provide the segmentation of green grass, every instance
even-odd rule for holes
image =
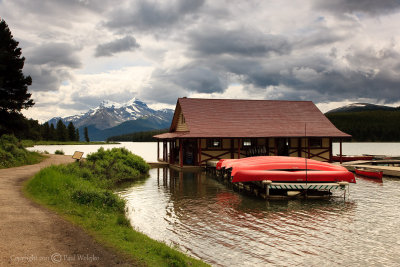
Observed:
[[[52,166],[42,170],[26,183],[24,190],[27,195],[36,201],[56,211],[72,222],[81,226],[98,241],[106,246],[111,247],[130,258],[134,261],[147,266],[209,266],[204,263],[188,256],[172,248],[161,242],[156,241],[139,232],[132,229],[128,220],[125,216],[125,202],[111,190],[118,183],[128,180],[140,180],[150,167],[139,157],[132,154],[125,149],[114,149],[106,151],[102,149],[88,157],[86,162],[74,163],[68,165]]]
[[[118,142],[114,142],[94,141],[88,142],[68,141],[46,141],[22,140],[21,142],[24,147],[32,147],[36,145],[90,145],[109,144],[119,144]]]
[[[10,135],[2,135],[0,138],[0,169],[20,166],[34,164],[41,162],[45,157],[36,152],[31,152],[26,150],[18,140],[14,136]]]

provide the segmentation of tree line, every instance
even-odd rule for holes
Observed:
[[[396,110],[390,111],[381,110],[354,112],[342,112],[325,114],[328,119],[340,130],[351,135],[352,135],[352,141],[367,142],[396,142],[400,141],[400,109]]]
[[[158,130],[144,131],[127,134],[122,135],[118,136],[114,136],[107,138],[107,142],[112,141],[121,141],[140,142],[150,142],[157,141],[153,137],[154,135],[161,134],[169,131],[167,130],[169,129],[160,129]]]
[[[24,125],[24,131],[14,131],[13,133],[17,138],[22,139],[26,139],[38,141],[80,141],[80,133],[78,127],[77,129],[71,121],[66,126],[61,119],[57,121],[56,126],[52,123],[46,122],[40,125],[37,120],[25,119],[19,122]],[[86,126],[84,129],[84,141],[89,142],[88,130]]]

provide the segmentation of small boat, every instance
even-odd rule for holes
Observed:
[[[382,179],[383,173],[383,171],[378,171],[369,169],[365,169],[355,168],[355,173],[361,176],[367,177],[370,178],[378,179]]]

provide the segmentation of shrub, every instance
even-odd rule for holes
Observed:
[[[65,154],[63,150],[56,150],[54,153],[58,155],[64,155]]]
[[[0,138],[0,168],[6,168],[18,166],[40,162],[42,157],[38,153],[34,152],[30,152],[25,149],[15,136],[11,135],[2,135]]]
[[[89,154],[87,157],[86,167],[91,169],[93,174],[98,177],[102,179],[110,180],[114,183],[124,180],[131,179],[136,179],[147,172],[150,168],[148,164],[140,157],[131,153],[131,152],[124,148],[114,148],[107,150],[101,147],[97,152]]]

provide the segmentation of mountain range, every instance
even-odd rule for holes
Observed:
[[[380,105],[365,103],[354,103],[334,109],[327,112],[324,114],[332,113],[347,112],[351,112],[370,111],[383,110],[390,111],[399,110],[399,107],[392,107],[388,106]]]
[[[89,139],[95,141],[103,141],[112,136],[125,134],[142,131],[147,131],[151,130],[168,128],[171,123],[174,111],[170,109],[155,110],[148,107],[147,104],[135,98],[125,103],[121,104],[109,101],[104,101],[97,107],[79,115],[75,115],[62,118],[60,117],[55,117],[49,120],[49,124],[56,125],[57,121],[61,119],[66,126],[69,122],[73,122],[74,126],[80,130],[81,141],[83,138],[83,131],[84,127],[88,127]]]

